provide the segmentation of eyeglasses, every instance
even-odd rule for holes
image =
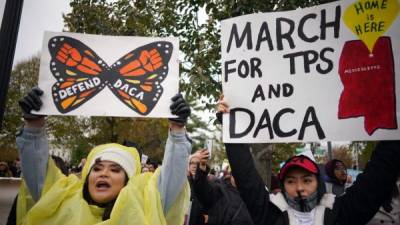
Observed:
[[[345,168],[336,168],[333,170],[338,171],[343,171],[347,172],[347,169]]]

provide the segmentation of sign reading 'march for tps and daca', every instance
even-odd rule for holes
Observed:
[[[346,0],[292,11],[246,15],[222,21],[222,53],[223,93],[231,111],[223,117],[223,138],[225,142],[242,142],[247,143],[319,141],[323,140],[336,141],[400,139],[399,121],[400,117],[400,35],[399,4],[398,0],[365,0],[359,1]]]

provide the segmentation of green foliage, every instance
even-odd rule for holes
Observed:
[[[48,116],[46,120],[46,130],[51,145],[50,148],[56,148],[71,152],[71,159],[72,163],[78,163],[82,157],[85,157],[92,148],[97,145],[112,142],[121,143],[125,140],[133,141],[139,144],[143,149],[144,153],[156,159],[161,160],[164,150],[165,142],[167,138],[168,124],[167,120],[153,119],[98,117],[94,117]],[[12,73],[5,114],[3,123],[4,125],[0,141],[2,148],[1,159],[11,160],[17,157],[15,142],[15,133],[18,127],[23,124],[22,115],[18,102],[25,95],[37,84],[39,69],[39,58],[36,56],[31,59],[16,66]]]
[[[352,152],[352,148],[349,147],[351,146],[343,145],[341,146],[336,146],[336,147],[332,149],[333,157],[333,159],[337,159],[341,160],[349,169],[351,167],[353,163]]]
[[[220,20],[232,17],[252,13],[292,9],[324,3],[329,1],[291,0],[273,0],[269,1],[247,0],[213,0],[209,1],[201,0],[138,0],[134,1],[124,0],[115,1],[99,0],[71,0],[70,4],[72,11],[64,16],[65,26],[68,31],[83,33],[110,35],[161,36],[172,36],[179,37],[181,54],[180,75],[181,91],[185,92],[195,111],[213,108],[221,92]],[[98,117],[88,118],[66,117],[53,117],[49,116],[47,130],[53,145],[72,151],[73,160],[78,161],[89,149],[98,144],[109,142],[121,142],[126,139],[134,141],[143,147],[145,153],[153,157],[160,158],[167,135],[167,120],[145,119]],[[12,75],[4,123],[4,131],[0,140],[3,149],[15,149],[15,140],[14,133],[17,127],[21,125],[20,110],[16,101],[29,91],[36,83],[38,74],[39,62],[38,56],[31,60],[17,65]],[[195,149],[202,146],[205,138],[210,131],[214,133],[210,123],[201,121],[199,116],[193,115],[187,128],[193,135],[195,142]],[[279,161],[291,152],[290,147],[277,147],[274,156],[274,161]],[[203,24],[200,20],[201,11],[205,11],[207,17]],[[204,104],[198,109],[199,102]]]
[[[10,154],[16,156],[15,134],[17,130],[23,123],[21,117],[22,113],[18,104],[18,100],[22,98],[37,83],[39,67],[39,60],[38,56],[34,56],[29,60],[25,62],[18,64],[12,72],[11,74],[8,92],[7,95],[6,109],[4,115],[3,125],[3,129],[1,133],[0,144],[2,152],[7,151]]]
[[[364,169],[366,164],[370,159],[373,151],[378,142],[376,141],[366,141],[362,142],[353,142],[349,145],[351,149],[358,148],[359,152],[359,169],[363,170]]]
[[[275,149],[272,155],[272,167],[273,171],[278,172],[280,168],[280,163],[284,162],[289,158],[295,155],[295,152],[296,148],[300,148],[304,147],[304,144],[300,143],[289,143],[285,144],[275,144]]]
[[[90,144],[83,139],[79,139],[75,144],[75,146],[73,146],[71,154],[71,160],[70,164],[73,165],[79,165],[79,162],[80,164],[82,158],[86,158],[89,152],[89,149],[91,149],[91,146],[88,145]]]

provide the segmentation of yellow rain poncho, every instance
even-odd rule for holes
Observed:
[[[157,181],[160,174],[160,168],[154,174],[150,173],[140,174],[140,166],[139,155],[135,149],[115,144],[99,145],[92,150],[88,157],[87,161],[90,162],[95,155],[100,152],[109,147],[116,147],[129,152],[136,161],[136,174],[132,176],[126,186],[121,190],[115,203],[109,219],[105,221],[101,221],[104,209],[94,205],[90,205],[84,200],[82,191],[84,183],[90,169],[87,163],[83,169],[81,180],[73,174],[67,177],[61,173],[52,160],[49,159],[45,181],[40,198],[35,204],[24,182],[21,184],[17,205],[17,224],[32,225],[83,225],[96,224],[100,225],[117,224],[126,225],[130,224],[137,225],[179,225],[183,224],[184,214],[187,210],[189,199],[189,185],[186,183],[166,215],[164,215],[159,192],[157,186]]]

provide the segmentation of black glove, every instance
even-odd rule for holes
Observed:
[[[171,98],[172,102],[171,107],[170,105],[171,113],[178,116],[178,118],[170,118],[169,120],[183,124],[184,124],[187,122],[187,118],[190,116],[191,112],[190,108],[186,101],[184,100],[183,96],[179,93],[173,97]]]
[[[34,120],[43,117],[42,115],[38,115],[30,114],[31,110],[39,110],[42,105],[42,101],[41,101],[40,97],[43,93],[43,92],[40,88],[36,87],[34,87],[28,94],[18,101],[23,113],[23,118],[27,120]]]

